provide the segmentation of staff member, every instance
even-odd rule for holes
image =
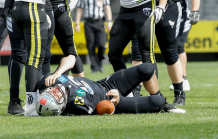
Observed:
[[[85,26],[84,24],[85,32],[86,42],[89,53],[89,55],[91,63],[91,67],[92,73],[97,73],[97,71],[103,72],[104,71],[102,63],[102,61],[104,58],[105,47],[106,39],[106,35],[104,27],[104,21],[105,15],[106,13],[107,21],[107,29],[109,33],[112,25],[112,15],[111,11],[110,2],[109,0],[79,0],[77,6],[78,8],[76,14],[76,23],[75,30],[76,32],[80,32],[80,26],[79,24],[82,17],[82,16],[84,10]],[[96,46],[98,49],[98,54],[96,54],[95,49],[96,51]]]

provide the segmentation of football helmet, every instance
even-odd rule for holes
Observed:
[[[52,87],[48,87],[40,92],[40,94],[38,98],[37,99],[36,106],[36,110],[40,117],[41,116],[58,116],[62,113],[66,106],[67,102],[67,92],[65,88],[62,84],[56,84],[56,85]]]

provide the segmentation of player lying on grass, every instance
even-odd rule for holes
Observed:
[[[73,78],[71,75],[63,74],[57,78],[59,76],[48,74],[44,75],[40,81],[39,86],[40,95],[37,100],[36,105],[36,109],[38,114],[44,116],[48,116],[64,114],[87,115],[97,114],[95,108],[98,103],[103,100],[110,100],[115,106],[115,114],[122,113],[142,113],[159,112],[163,110],[166,112],[170,112],[185,113],[186,111],[175,107],[170,104],[168,104],[160,92],[156,78],[153,66],[149,63],[145,63],[138,66],[133,67],[128,69],[120,70],[116,72],[102,80],[95,82],[86,78],[82,77],[77,77]],[[150,94],[150,96],[144,97],[126,97],[141,81],[146,89]],[[55,82],[55,77],[57,79]]]

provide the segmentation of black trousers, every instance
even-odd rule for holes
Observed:
[[[8,34],[6,26],[6,21],[5,17],[1,16],[0,17],[0,51],[1,49],[3,44]],[[0,66],[1,64],[1,56],[0,58]],[[2,9],[1,7],[0,10],[0,14],[2,10]]]
[[[101,63],[104,58],[105,49],[106,37],[107,37],[104,28],[104,23],[103,19],[95,20],[89,19],[91,20],[86,19],[85,22],[84,26],[85,30],[85,34],[86,40],[87,48],[89,52],[89,55],[91,63],[91,69],[94,70],[98,71],[102,65],[102,63]],[[96,55],[96,48],[98,48],[98,52]]]
[[[76,44],[75,46],[74,40],[73,21],[70,13],[65,3],[61,3],[58,5],[53,5],[53,9],[55,22],[55,31],[54,33],[61,48],[65,56],[71,55],[75,55],[76,57],[76,62],[73,69],[72,68],[71,72],[76,74],[80,73],[84,71],[82,62],[78,54],[77,53]]]
[[[140,113],[155,112],[160,111],[163,107],[165,103],[165,101],[163,97],[159,96],[139,97],[124,97],[127,95],[141,82],[150,80],[154,73],[154,69],[151,63],[143,63],[143,64],[126,69],[123,69],[116,72],[104,79],[97,82],[99,83],[108,91],[112,89],[118,89],[120,96],[121,96],[120,101],[116,107],[115,112],[116,113]]]
[[[149,18],[149,16],[152,10],[154,10],[155,4],[151,4],[154,2],[150,2],[145,4],[138,7],[132,8],[127,8],[121,7],[120,10],[118,17],[115,19],[114,23],[110,32],[109,51],[108,55],[110,63],[113,65],[114,71],[127,68],[123,60],[122,55],[124,49],[136,33],[137,36],[139,47],[140,52],[142,56],[142,61],[144,62],[155,63],[155,59],[153,50],[154,48],[154,42],[155,36],[154,31],[154,24],[153,19]]]
[[[45,57],[45,52],[47,45],[48,25],[46,15],[45,6],[42,4],[33,3],[25,2],[15,2],[14,5],[12,13],[13,18],[20,30],[24,39],[25,45],[26,46],[28,55],[26,67],[26,73],[25,77],[26,83],[26,92],[36,92],[37,90],[37,84],[40,76],[40,72],[43,61]]]
[[[156,26],[156,30],[155,32],[158,43],[162,54],[166,64],[168,65],[172,65],[178,61],[178,54],[177,47],[178,43],[177,39],[179,34],[181,18],[182,16],[182,8],[180,2],[175,2],[177,3],[173,3],[169,4],[167,9],[166,10],[164,19],[157,24]]]

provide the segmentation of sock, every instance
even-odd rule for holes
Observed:
[[[174,90],[184,91],[183,90],[183,82],[179,83],[173,84]]]
[[[38,92],[26,92],[26,103],[27,105],[31,105],[34,104],[35,105],[38,95]]]
[[[164,97],[162,93],[158,90],[155,94],[149,94],[152,95],[158,95]]]
[[[10,101],[13,101],[14,98],[19,98],[19,88],[15,89],[10,88]]]

